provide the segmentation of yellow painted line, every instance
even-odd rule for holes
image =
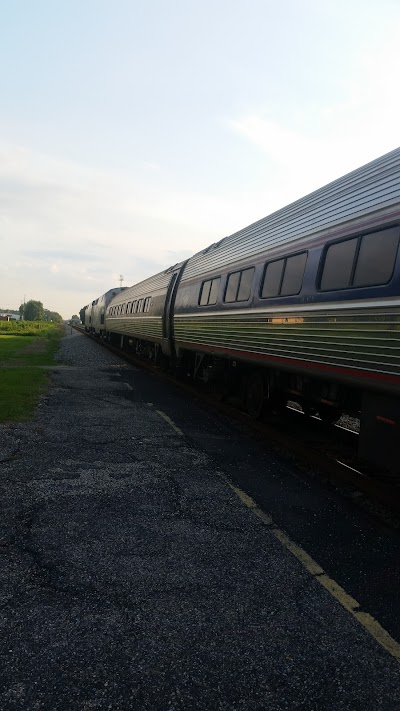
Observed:
[[[158,410],[155,411],[175,430],[179,435],[184,436],[184,434],[182,430],[178,427],[177,426],[167,414],[162,411]]]
[[[360,604],[351,596],[334,580],[324,573],[317,577],[318,582],[334,597],[340,602],[343,607],[353,614],[357,610],[360,608]]]
[[[225,483],[241,500],[245,505],[249,508],[267,525],[273,524],[273,521],[271,517],[261,509],[258,506],[254,500],[241,489],[233,485],[222,473],[217,473],[220,477]]]
[[[400,643],[393,638],[379,623],[373,616],[360,610],[360,604],[350,595],[334,580],[327,575],[323,569],[307,552],[288,537],[284,532],[274,525],[273,519],[259,508],[255,501],[241,489],[235,486],[222,474],[217,473],[220,477],[247,507],[261,519],[269,527],[271,532],[291,554],[295,556],[307,571],[334,597],[375,640],[383,648],[396,659],[400,661]]]
[[[294,555],[313,576],[320,575],[324,572],[322,568],[304,550],[292,541],[284,532],[277,528],[272,530],[272,534]]]
[[[360,611],[355,611],[354,615],[358,622],[363,625],[378,642],[383,647],[393,656],[398,659],[400,659],[400,646],[398,642],[392,638],[386,630],[368,613]]]

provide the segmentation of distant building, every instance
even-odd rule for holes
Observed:
[[[13,320],[20,320],[21,316],[19,312],[16,312],[4,310],[0,309],[0,320],[4,320],[8,321]]]

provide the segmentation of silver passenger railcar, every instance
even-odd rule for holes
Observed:
[[[400,230],[400,153],[398,149],[191,257],[183,274],[174,309],[175,348],[178,356],[209,379],[215,370],[218,378],[235,368],[242,372],[241,383],[249,411],[256,416],[269,400],[272,406],[291,398],[301,403],[307,412],[318,411],[323,418],[334,420],[343,412],[362,415],[361,453],[371,459],[373,449],[378,460],[386,457],[377,441],[384,442],[390,464],[400,414],[400,266],[398,249]]]
[[[172,319],[173,309],[172,305],[175,299],[181,273],[186,262],[182,262],[171,267],[160,273],[129,288],[123,293],[118,295],[110,302],[106,314],[106,330],[110,341],[116,341],[122,346],[129,346],[137,352],[146,353],[151,359],[160,360],[173,356],[173,323]]]

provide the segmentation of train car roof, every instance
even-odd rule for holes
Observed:
[[[211,245],[195,255],[189,260],[183,276],[183,280],[214,271],[228,264],[237,262],[243,258],[253,256],[282,245],[288,245],[302,238],[321,232],[321,230],[345,223],[374,211],[393,205],[400,205],[400,147],[357,169],[260,220],[241,230]]]
[[[159,273],[148,278],[128,288],[122,293],[117,294],[112,300],[109,305],[110,307],[134,298],[150,295],[160,289],[167,288],[170,282],[172,273],[180,269],[184,263],[184,261],[171,266]]]

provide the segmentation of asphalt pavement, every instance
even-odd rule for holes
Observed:
[[[400,710],[400,662],[388,653],[279,541],[273,531],[226,483],[226,477],[246,490],[246,481],[261,508],[271,514],[287,532],[291,524],[311,547],[320,564],[326,549],[328,566],[336,544],[326,524],[327,547],[322,536],[322,512],[327,523],[328,509],[365,535],[373,535],[374,525],[322,489],[301,481],[287,462],[260,452],[234,430],[150,374],[130,366],[75,331],[62,340],[59,366],[52,371],[50,391],[40,404],[34,422],[0,428],[0,544],[1,568],[0,709],[13,709],[124,709],[161,711],[352,710],[377,709]],[[313,545],[312,529],[320,540]]]

